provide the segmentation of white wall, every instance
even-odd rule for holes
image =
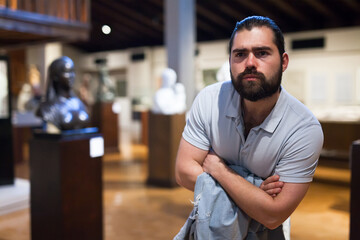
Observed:
[[[319,119],[324,120],[346,121],[347,120],[360,120],[360,27],[355,28],[347,28],[289,34],[285,35],[285,39],[290,59],[289,66],[284,75],[283,80],[284,87],[291,93],[306,104],[315,114]],[[291,41],[295,39],[313,38],[324,37],[325,41],[325,47],[321,49],[295,50],[289,49]]]
[[[285,34],[286,49],[290,57],[289,67],[284,74],[283,79],[283,84],[285,88],[312,109],[321,108],[329,108],[347,106],[356,106],[360,105],[360,27],[356,28],[350,28],[305,32],[301,32]],[[125,68],[127,73],[128,87],[129,98],[145,97],[146,101],[151,100],[154,93],[160,85],[160,79],[161,71],[167,66],[166,51],[164,47],[149,47],[130,49],[120,51],[108,52],[104,52],[84,55],[80,62],[80,67],[84,69],[95,69],[94,60],[98,57],[106,57],[108,60],[109,69]],[[203,70],[210,69],[219,69],[224,62],[228,61],[228,39],[220,41],[206,42],[197,43],[197,48],[199,53],[195,60],[196,90],[198,91],[204,87],[203,80]],[[316,37],[325,37],[325,47],[321,49],[291,50],[291,40],[297,39],[315,38]],[[146,59],[138,62],[132,62],[130,59],[131,54],[143,51],[146,55]]]
[[[311,107],[324,106],[328,107],[359,104],[359,90],[360,48],[360,28],[351,28],[347,29],[337,29],[329,31],[318,31],[290,34],[286,35],[286,44],[289,50],[290,61],[289,66],[284,75],[284,86],[291,92]],[[310,38],[325,37],[325,46],[323,49],[294,50],[289,49],[291,40],[295,39]],[[301,89],[301,91],[296,91],[296,89]]]
[[[221,41],[208,42],[198,43],[199,54],[196,58],[196,66],[195,70],[196,78],[196,85],[197,91],[201,90],[204,86],[203,77],[203,70],[210,69],[219,69],[224,63],[224,62],[228,61],[228,40],[223,40]]]
[[[94,64],[95,59],[100,58],[107,58],[107,66],[109,70],[124,69],[126,70],[127,76],[126,76],[128,84],[128,94],[129,98],[146,97],[148,98],[152,96],[153,90],[153,73],[152,69],[153,63],[153,50],[149,48],[139,48],[135,49],[129,49],[120,51],[102,52],[84,55],[82,59],[79,63],[81,69],[85,70],[97,70],[95,62]],[[141,53],[141,52],[145,53],[145,59],[137,61],[131,61],[131,55],[135,53]]]
[[[26,62],[27,66],[33,64],[37,66],[39,70],[40,74],[41,83],[42,87],[42,91],[45,93],[46,92],[45,87],[46,87],[47,69],[51,63],[52,61],[61,56],[62,56],[62,44],[58,43],[47,43],[49,44],[44,44],[31,46],[27,48],[26,49]]]

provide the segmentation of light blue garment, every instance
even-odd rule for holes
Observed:
[[[323,143],[323,135],[321,125],[307,107],[293,97],[282,88],[278,101],[271,112],[261,124],[251,129],[246,139],[244,135],[244,123],[242,115],[241,97],[230,81],[213,84],[203,89],[194,100],[182,137],[190,144],[203,150],[213,149],[222,159],[226,159],[229,164],[242,166],[254,174],[264,179],[276,173],[280,176],[280,181],[295,183],[311,182],[314,174]]]
[[[181,229],[179,233],[175,236],[174,240],[240,240],[244,239],[249,240],[280,240],[284,239],[283,231],[281,226],[274,230],[269,230],[261,224],[250,218],[246,213],[239,209],[215,179],[211,177],[208,173],[203,173],[198,176],[195,186],[194,197],[194,207],[190,215],[185,224]],[[253,175],[243,168],[239,166],[231,165],[230,167],[241,176],[254,185],[259,187],[262,183],[262,179]]]

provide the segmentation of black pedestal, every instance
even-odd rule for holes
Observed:
[[[30,142],[31,218],[31,235],[33,240],[51,239],[54,240],[86,239],[103,240],[103,221],[102,198],[102,158],[100,154],[98,157],[90,157],[90,141],[102,139],[101,134],[92,133],[88,134],[61,135],[43,134],[34,134],[34,138]]]
[[[175,163],[177,152],[181,137],[185,124],[185,114],[165,115],[149,113],[149,140],[148,181],[147,179],[148,184],[166,187],[173,187],[178,186],[175,177]]]
[[[359,206],[360,200],[360,191],[359,193],[360,185],[360,173],[359,175],[360,167],[360,140],[353,142],[351,150],[351,161],[350,159],[351,167],[351,182],[350,213],[350,240],[356,240],[360,239],[360,204]]]
[[[14,184],[14,160],[13,156],[12,133],[12,129],[11,120],[9,119],[0,119],[0,149],[1,153],[0,162],[0,185],[10,185]]]

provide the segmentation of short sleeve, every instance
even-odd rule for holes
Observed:
[[[287,141],[283,149],[282,148],[283,155],[277,165],[275,171],[280,177],[280,181],[296,183],[300,183],[311,182],[313,178],[320,154],[323,144],[323,133],[320,124],[312,124],[312,125],[305,127],[300,128],[295,132],[292,135]]]
[[[193,103],[189,113],[187,117],[186,124],[182,135],[185,140],[194,146],[203,150],[209,150],[211,145],[208,132],[207,130],[209,125],[208,118],[209,110],[209,100],[206,104],[207,93],[205,88],[198,94]]]

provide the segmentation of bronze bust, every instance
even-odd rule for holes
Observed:
[[[63,56],[53,61],[48,69],[48,77],[47,90],[45,100],[40,105],[37,111],[37,115],[43,119],[48,124],[52,124],[59,130],[68,130],[84,128],[89,124],[89,116],[85,105],[74,93],[72,89],[75,80],[74,63],[69,57]]]

